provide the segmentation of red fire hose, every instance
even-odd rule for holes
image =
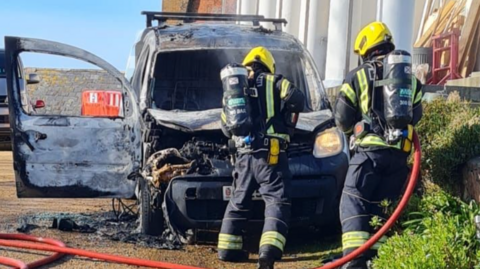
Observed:
[[[11,240],[18,240],[35,242],[47,244],[60,247],[67,247],[64,243],[57,240],[32,236],[24,234],[0,234],[0,239]],[[14,266],[18,268],[27,268],[31,269],[51,263],[66,255],[58,252],[48,257],[37,261],[36,261],[27,265],[20,261],[15,260],[16,264],[6,263],[4,262],[11,259],[3,257],[0,257],[0,264]]]
[[[346,256],[331,263],[329,263],[321,267],[314,269],[334,269],[341,266],[345,264],[369,249],[390,229],[399,217],[402,212],[407,204],[413,192],[416,185],[418,176],[420,172],[421,160],[421,146],[417,135],[415,131],[413,134],[414,152],[414,162],[412,170],[408,184],[404,194],[399,204],[391,216],[378,232],[371,237],[366,243],[354,251],[350,253]]]
[[[47,239],[21,234],[0,234],[0,246],[18,248],[55,252],[55,254],[41,260],[31,263],[27,265],[21,261],[4,257],[0,257],[0,264],[14,266],[14,268],[29,269],[35,268],[52,262],[60,258],[66,254],[86,257],[101,260],[118,263],[155,268],[168,269],[206,269],[198,267],[179,265],[170,263],[139,259],[101,253],[79,249],[69,248],[65,246],[62,242],[52,239]],[[414,190],[420,170],[421,154],[421,149],[417,134],[414,131],[413,139],[415,151],[414,154],[414,164],[406,190],[398,206],[382,228],[374,235],[362,246],[343,258],[314,269],[334,269],[343,265],[372,247],[394,224],[401,214]],[[15,242],[19,240],[36,242],[38,243],[20,242]]]
[[[13,240],[25,240],[22,234],[0,234],[0,238],[6,238],[9,240],[0,239],[0,244],[1,246],[17,248],[38,250],[52,252],[81,256],[100,260],[131,265],[165,269],[206,269],[197,267],[180,265],[170,263],[139,259],[115,255],[105,254],[86,250],[55,246],[44,244],[40,244],[25,242],[17,242]],[[22,268],[36,268],[34,267],[21,267],[15,264],[10,263],[6,265],[13,265]],[[44,265],[46,263],[40,264],[41,261],[35,262],[36,266]],[[43,238],[36,242],[45,242]],[[53,260],[48,261],[52,262]]]

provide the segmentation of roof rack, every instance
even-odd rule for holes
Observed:
[[[160,12],[142,11],[141,14],[146,16],[146,26],[151,27],[154,20],[158,22],[158,25],[162,24],[169,20],[179,20],[185,23],[189,23],[197,21],[241,21],[252,22],[254,26],[259,26],[261,22],[270,22],[274,24],[276,30],[282,30],[282,24],[286,26],[287,20],[283,19],[265,18],[264,16],[256,15],[247,15],[225,14],[199,13],[188,13],[166,12]]]

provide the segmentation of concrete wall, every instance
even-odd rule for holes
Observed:
[[[121,91],[121,84],[110,75],[102,70],[74,69],[61,69],[27,68],[25,70],[26,74],[35,73],[39,75],[40,83],[27,86],[27,92],[28,96],[31,101],[42,100],[46,103],[46,107],[37,111],[39,114],[60,115],[80,115],[81,111],[81,96],[83,91],[91,89],[98,90],[108,90]]]

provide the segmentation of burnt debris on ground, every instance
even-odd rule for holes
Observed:
[[[28,233],[36,229],[60,229],[61,223],[67,232],[78,232],[83,233],[92,240],[108,239],[113,241],[117,241],[134,244],[145,247],[174,250],[182,249],[182,244],[167,230],[160,236],[150,236],[139,233],[137,229],[137,216],[130,214],[123,214],[120,218],[116,218],[113,211],[88,214],[58,213],[40,213],[22,216],[18,220],[18,225],[16,229],[19,232]],[[12,227],[0,227],[3,230],[12,230]]]

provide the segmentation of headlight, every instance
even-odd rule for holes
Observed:
[[[337,128],[330,128],[318,134],[316,138],[314,147],[313,154],[316,158],[323,158],[333,156],[338,154],[342,151],[343,147],[343,143],[341,135]]]

